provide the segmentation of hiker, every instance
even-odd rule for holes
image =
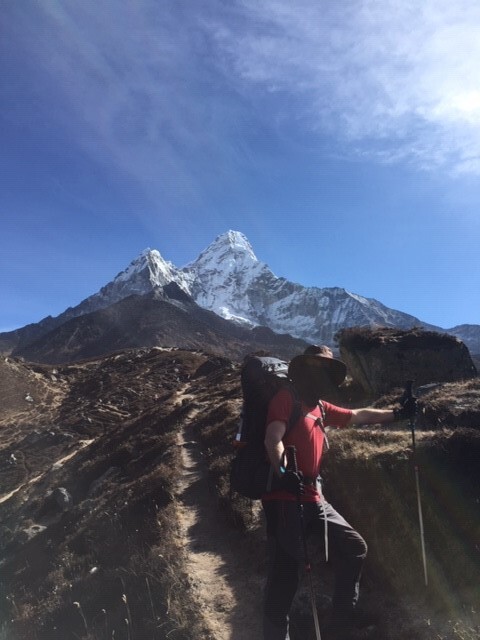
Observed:
[[[336,639],[347,640],[361,621],[356,620],[355,609],[359,594],[359,585],[362,566],[367,553],[367,545],[361,535],[323,498],[319,473],[322,454],[328,443],[324,427],[328,426],[343,427],[366,424],[384,424],[411,417],[416,411],[416,398],[407,399],[398,410],[371,408],[347,409],[319,400],[329,384],[338,387],[345,380],[346,366],[342,361],[334,358],[329,347],[312,345],[303,354],[292,359],[288,372],[300,400],[302,409],[300,417],[287,433],[287,425],[295,401],[291,391],[282,388],[271,400],[268,411],[265,436],[265,447],[275,473],[273,489],[261,497],[266,520],[268,547],[268,574],[265,592],[263,624],[264,640],[289,640],[289,613],[298,585],[300,565],[304,559],[306,547],[302,545],[302,535],[309,534],[318,535],[333,558],[335,573],[335,583],[331,618],[322,640]],[[298,473],[290,468],[284,454],[289,446],[295,447],[298,464]]]

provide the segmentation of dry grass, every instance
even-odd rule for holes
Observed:
[[[27,448],[21,449],[22,439],[16,443],[25,460],[19,454],[16,469],[29,468],[26,476],[10,478],[12,483],[24,480],[65,454],[65,446],[72,447],[78,436],[87,430],[94,440],[87,451],[80,451],[54,474],[46,473],[38,483],[28,486],[1,506],[4,563],[2,567],[2,584],[5,589],[9,636],[21,640],[65,640],[78,638],[127,640],[177,638],[185,640],[197,629],[200,638],[204,630],[195,622],[195,607],[190,598],[183,557],[179,549],[173,503],[180,463],[175,434],[182,424],[186,408],[176,406],[176,391],[183,380],[189,380],[206,356],[177,353],[144,352],[143,357],[115,356],[103,362],[101,368],[94,362],[63,368],[62,375],[69,380],[70,389],[59,412],[63,425],[62,434],[67,427],[72,435],[63,443],[58,439],[42,437],[34,442],[24,437]],[[41,493],[56,486],[65,486],[73,497],[73,508],[61,514]],[[20,529],[35,522],[46,523],[47,529],[27,544],[20,542]],[[96,491],[91,488],[103,478]],[[55,423],[60,417],[51,413]]]
[[[400,349],[410,349],[416,347],[421,344],[423,348],[429,348],[434,349],[444,346],[446,342],[457,343],[456,337],[446,333],[440,333],[432,331],[427,331],[419,327],[415,327],[408,330],[401,330],[396,328],[388,327],[370,328],[372,327],[351,327],[339,331],[335,337],[336,341],[347,348],[352,350],[373,348],[386,344],[396,343]]]

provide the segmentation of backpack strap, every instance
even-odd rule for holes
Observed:
[[[293,405],[291,413],[286,426],[286,430],[285,435],[291,430],[302,414],[301,402],[297,392],[293,386],[289,386],[288,390],[292,397]]]
[[[302,415],[301,401],[295,388],[293,387],[288,387],[288,390],[292,397],[293,403],[292,411],[288,420],[285,435],[288,433]],[[307,417],[314,420],[315,424],[320,427],[324,434],[326,443],[327,450],[329,445],[324,424],[326,413],[325,407],[323,401],[319,400],[317,405],[320,411],[320,416],[315,416],[310,413],[304,414],[303,417]]]
[[[307,417],[313,420],[315,424],[321,429],[324,435],[326,449],[328,450],[330,447],[325,427],[324,423],[326,415],[325,406],[324,408],[324,403],[320,400],[317,405],[320,411],[320,416],[315,416],[311,413],[307,413],[304,417]]]

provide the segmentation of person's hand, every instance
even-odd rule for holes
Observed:
[[[417,399],[412,396],[402,401],[401,402],[401,407],[397,409],[394,409],[394,414],[395,420],[401,420],[412,419],[415,417],[417,410]]]
[[[289,492],[296,495],[304,494],[305,490],[303,479],[303,475],[301,471],[286,470],[278,480],[278,488]]]

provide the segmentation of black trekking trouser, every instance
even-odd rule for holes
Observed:
[[[289,640],[289,612],[299,583],[299,571],[304,562],[302,532],[298,504],[294,501],[272,500],[263,502],[267,526],[268,552],[268,574],[264,597],[263,626],[264,640]],[[335,578],[332,618],[339,622],[347,622],[352,616],[359,594],[359,585],[362,566],[367,553],[367,543],[329,503],[303,503],[304,523],[306,535],[318,535],[321,541],[324,541],[325,513],[327,518],[328,542],[329,550],[334,564]]]

